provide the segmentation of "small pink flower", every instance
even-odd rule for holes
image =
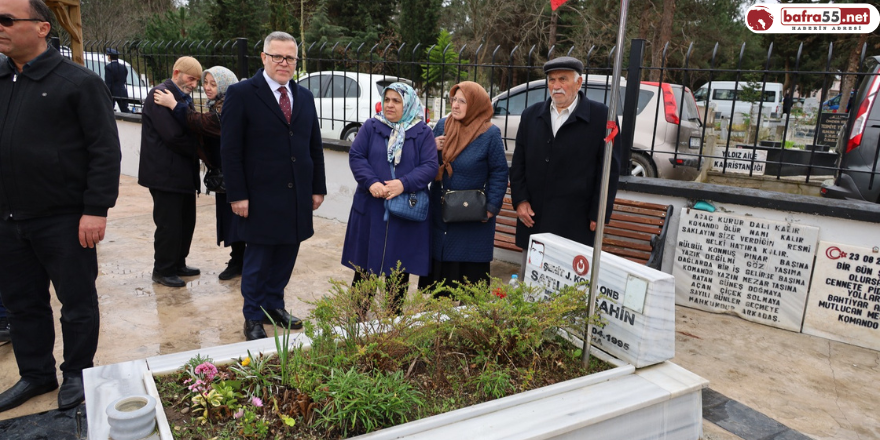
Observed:
[[[244,414],[244,409],[242,408],[241,407],[238,411],[233,414],[233,418],[236,419],[237,419],[241,418]]]
[[[263,405],[263,403],[261,399],[257,397],[253,397],[251,401],[252,404],[256,407],[262,407]]]
[[[209,362],[204,363],[199,365],[195,368],[195,374],[204,374],[207,380],[207,382],[211,382],[218,373],[218,369],[214,365]]]

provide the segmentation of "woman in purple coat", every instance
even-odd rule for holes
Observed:
[[[411,221],[386,214],[384,200],[426,188],[438,172],[438,156],[432,130],[421,120],[423,113],[422,107],[414,90],[406,84],[393,83],[383,91],[382,111],[363,125],[351,147],[349,157],[350,167],[357,183],[347,227],[341,264],[356,270],[352,285],[359,282],[364,274],[388,275],[399,263],[404,276],[394,295],[398,305],[406,293],[410,274],[423,276],[428,274],[430,263],[430,221]],[[391,169],[394,165],[396,178],[392,178]]]

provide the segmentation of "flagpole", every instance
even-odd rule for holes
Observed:
[[[613,144],[612,130],[608,128],[605,135],[611,137],[606,139],[603,162],[603,173],[600,193],[599,210],[594,240],[592,264],[589,289],[589,304],[586,329],[583,341],[582,358],[583,365],[589,365],[591,351],[592,333],[594,329],[591,319],[596,314],[598,280],[602,242],[604,234],[604,230]],[[618,34],[615,49],[611,91],[611,98],[608,113],[608,121],[616,123],[620,97],[620,80],[622,68],[622,60],[628,4],[628,0],[620,0],[620,17]]]

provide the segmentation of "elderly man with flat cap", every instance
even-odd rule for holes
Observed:
[[[156,90],[170,91],[177,101],[192,107],[193,103],[190,95],[197,85],[203,69],[195,58],[185,56],[178,59],[173,66],[172,77],[149,91],[145,100],[142,117],[142,130],[138,182],[142,186],[149,188],[153,201],[153,219],[156,226],[154,237],[154,263],[152,278],[154,282],[170,287],[185,287],[185,282],[180,276],[195,276],[200,274],[199,269],[187,266],[186,259],[189,253],[196,222],[196,195],[200,188],[198,145],[196,137],[176,119],[169,108],[156,104],[154,99]]]
[[[523,112],[517,135],[510,173],[512,202],[517,212],[516,245],[526,250],[530,234],[551,233],[592,246],[598,217],[608,109],[604,104],[589,100],[581,89],[582,84],[583,62],[571,57],[561,57],[548,61],[544,66],[550,99],[531,105]],[[613,151],[605,221],[609,221],[617,188],[620,166],[620,151],[615,138]],[[524,267],[526,251],[523,255]]]

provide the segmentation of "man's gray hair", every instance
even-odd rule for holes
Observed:
[[[273,41],[293,42],[296,46],[296,41],[293,36],[285,32],[281,31],[276,31],[271,33],[266,37],[264,41],[263,52],[267,51],[270,44]]]

